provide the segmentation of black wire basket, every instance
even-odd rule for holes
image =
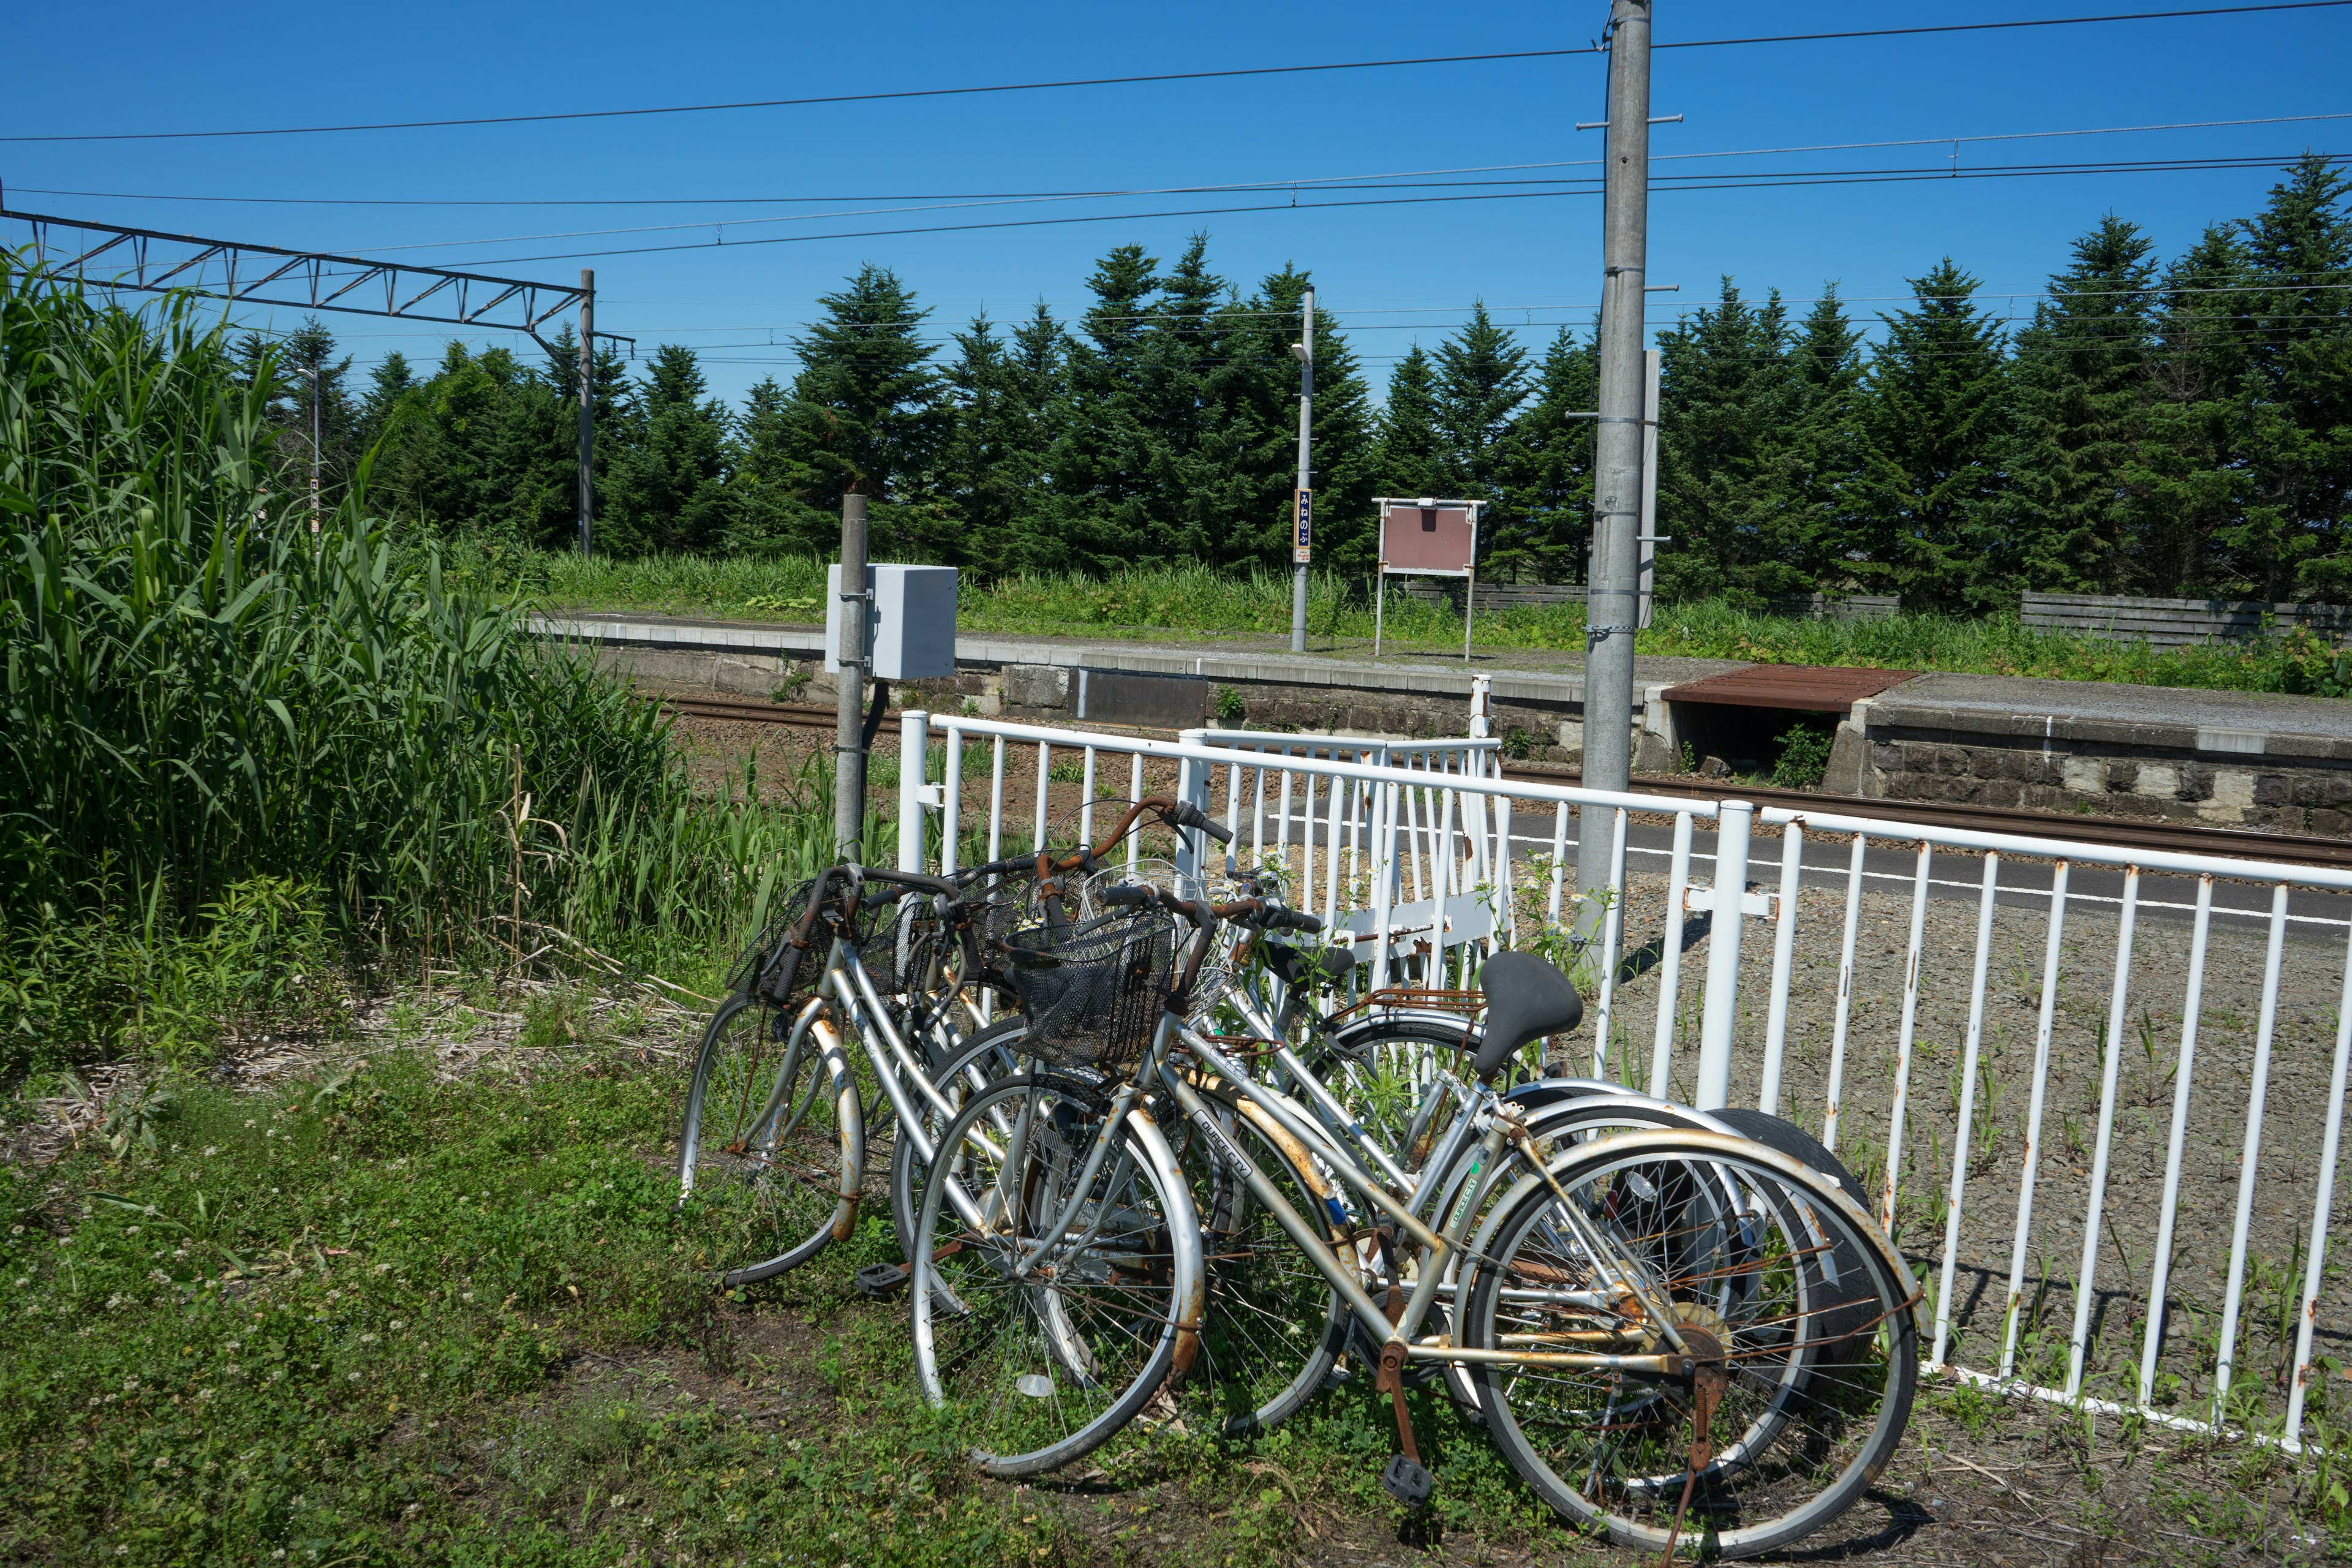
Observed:
[[[1157,908],[1104,916],[1081,925],[1056,943],[1041,926],[1019,932],[1002,946],[1013,987],[1030,1026],[1024,1049],[1052,1067],[1116,1068],[1133,1064],[1149,1044],[1176,979],[1180,942],[1176,919]]]
[[[950,954],[950,940],[931,894],[910,889],[896,900],[873,905],[860,904],[852,931],[860,960],[879,995],[887,999],[927,993],[937,984]]]
[[[758,942],[742,954],[730,973],[729,991],[750,983],[761,999],[782,1010],[795,1011],[805,1002],[823,963],[823,953],[811,963],[800,950],[791,947],[787,940],[806,907],[815,883],[812,878],[791,888],[772,908],[772,911]]]

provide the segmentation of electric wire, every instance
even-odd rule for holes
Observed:
[[[425,198],[227,195],[86,190],[19,185],[12,188],[22,194],[100,199],[277,205],[433,207],[541,207],[802,205],[851,202],[980,201],[1129,196],[1288,188],[1599,165],[1599,158],[1422,169],[1344,176],[1276,177],[1247,181],[1150,187],[1013,191],[916,192],[892,195],[550,198]],[[2121,126],[1929,136],[1887,140],[1652,154],[1652,163],[1919,146],[1961,145],[2009,141],[2225,129],[2352,119],[2352,110]]]
[[[1598,43],[1583,47],[1161,73],[852,93],[787,99],[320,125],[184,131],[58,133],[0,137],[0,143],[49,143],[183,140],[330,134],[571,121],[941,98],[1559,58],[1603,53]],[[1748,46],[1963,33],[2339,8],[2352,0],[2271,0],[2267,3],[2128,13],[1750,37],[1653,42],[1652,50]]]
[[[1286,202],[1131,213],[1092,214],[839,231],[810,235],[769,235],[735,242],[683,243],[499,257],[475,265],[494,266],[698,250],[707,251],[788,244],[1091,224],[1282,212],[1406,206],[1490,201],[1522,201],[1601,194],[1597,182],[1591,189],[1477,192],[1422,196]],[[1788,188],[1950,180],[2050,177],[2105,174],[2214,172],[2250,168],[2290,167],[2308,155],[2336,160],[2348,155],[2332,152],[2256,158],[2129,161],[2083,163],[1765,176],[1696,176],[1687,181],[1651,182],[1653,194]]]

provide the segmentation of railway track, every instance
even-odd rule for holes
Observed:
[[[2270,860],[2352,869],[2352,841],[2221,827],[2198,823],[2144,821],[1927,801],[1866,799],[1750,784],[1725,784],[1677,775],[1640,775],[1633,783],[1637,791],[1685,798],[1748,800],[1758,805],[1928,824],[1961,829],[2067,839],[2108,847]],[[668,697],[662,703],[680,714],[714,721],[754,722],[830,731],[837,721],[834,710],[813,704],[773,703],[722,699]],[[1578,769],[1506,761],[1506,778],[1574,786],[1581,782]],[[884,718],[882,731],[896,734],[899,726],[895,715]],[[1172,737],[1166,731],[1135,731]]]

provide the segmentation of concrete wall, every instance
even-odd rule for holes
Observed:
[[[2028,737],[2000,733],[1999,721],[1941,721],[1874,702],[1862,702],[1841,726],[1824,789],[1874,798],[1954,802],[2064,813],[2086,811],[2132,817],[2200,820],[2220,826],[2352,837],[2352,755],[2332,755],[2344,745],[2321,738],[2158,725],[2135,725],[2129,733],[2084,733],[2105,726],[2048,716],[2020,716],[2047,733]]]

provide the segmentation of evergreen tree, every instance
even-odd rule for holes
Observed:
[[[726,408],[716,398],[706,398],[707,383],[693,350],[675,344],[660,346],[638,388],[629,421],[634,439],[613,467],[597,527],[599,548],[623,557],[665,551],[703,551],[717,545],[734,519],[735,494],[730,481],[737,457]]]
[[[1406,352],[1391,371],[1380,427],[1378,469],[1381,494],[1400,498],[1439,497],[1450,488],[1439,423],[1436,374],[1428,354],[1416,343]]]
[[[2203,596],[2246,592],[2238,564],[2218,542],[2243,510],[2248,476],[2237,455],[2238,398],[2248,378],[2247,258],[2231,225],[2210,226],[2191,248],[2165,269],[2153,329],[2153,349],[2140,412],[2147,431],[2120,472],[2140,590],[2154,596]]]
[[[2000,516],[2008,436],[2009,384],[1999,325],[1973,301],[1978,280],[1947,257],[1927,275],[1912,280],[1916,307],[1883,316],[1887,334],[1872,358],[1863,422],[1871,445],[1860,489],[1874,535],[1855,574],[1881,590],[1899,592],[1910,606],[1990,609],[1999,606],[2018,580],[2018,559]]]
[[[1780,454],[1800,405],[1799,386],[1787,358],[1788,325],[1777,291],[1760,308],[1748,305],[1729,278],[1722,279],[1717,303],[1698,309],[1686,322],[1659,333],[1661,380],[1657,521],[1659,531],[1672,536],[1673,545],[1659,556],[1660,592],[1668,595],[1724,595],[1756,605],[1763,596],[1811,587],[1801,563],[1787,560],[1782,551],[1793,505],[1781,481],[1786,469]]]
[[[1285,571],[1291,562],[1293,496],[1297,486],[1299,368],[1290,346],[1300,341],[1308,274],[1287,264],[1228,311],[1227,352],[1234,367],[1224,392],[1234,484],[1226,505],[1228,518],[1213,562]],[[1370,501],[1376,491],[1376,452],[1370,392],[1333,315],[1318,307],[1315,325],[1315,395],[1310,433],[1316,563],[1330,569],[1362,570],[1374,562]]]
[[[315,315],[286,338],[278,350],[286,400],[278,422],[277,450],[289,468],[307,476],[312,458],[314,430],[320,464],[322,505],[331,509],[349,482],[358,457],[359,414],[349,390],[350,356],[335,357],[335,339]]]
[[[1436,425],[1441,437],[1447,490],[1455,498],[1488,500],[1487,531],[1517,525],[1507,509],[1502,461],[1504,439],[1519,407],[1528,395],[1528,354],[1489,315],[1482,301],[1477,301],[1468,322],[1440,345],[1434,357]]]
[[[1501,466],[1508,521],[1495,531],[1483,572],[1557,583],[1584,581],[1592,513],[1593,413],[1597,401],[1598,337],[1580,343],[1564,325],[1550,342],[1538,374],[1533,398],[1511,425]]]
[[[2352,183],[2326,156],[2306,155],[2271,194],[2263,212],[2242,226],[2252,293],[2246,298],[2247,372],[2239,400],[2242,454],[2249,470],[2248,503],[2239,525],[2220,535],[2265,600],[2279,601],[2325,586],[2338,591],[2352,584],[2352,554],[2344,520],[2352,505],[2352,220],[2343,209]]]
[[[1121,245],[1104,257],[1087,283],[1094,300],[1066,348],[1066,382],[1050,417],[1056,433],[1050,459],[1056,521],[1069,565],[1105,574],[1128,564],[1153,564],[1171,559],[1171,542],[1153,531],[1150,512],[1152,454],[1139,393],[1150,319],[1147,310],[1158,285],[1158,261],[1138,245]]]
[[[869,513],[876,558],[929,559],[947,545],[951,522],[923,489],[951,416],[945,400],[946,389],[930,360],[933,350],[919,334],[929,313],[892,270],[867,263],[838,292],[820,297],[824,318],[793,344],[803,365],[793,384],[795,434],[790,456],[809,470],[811,489],[800,498],[810,507],[837,515],[838,496],[855,489],[874,499]]]
[[[2014,344],[2018,437],[2015,541],[2025,585],[2044,590],[2115,593],[2146,591],[2130,525],[2135,510],[2124,477],[2145,437],[2146,384],[2154,334],[2154,244],[2135,226],[2110,215],[2072,247],[2073,265],[2052,279],[2051,290]]]
[[[1859,508],[1868,450],[1861,416],[1864,365],[1861,333],[1852,327],[1833,284],[1826,285],[1792,340],[1789,356],[1792,404],[1791,426],[1779,451],[1779,482],[1785,499],[1772,551],[1796,566],[1805,590],[1843,595],[1865,586],[1854,567],[1869,541]]]
[[[1129,459],[1140,480],[1143,522],[1155,553],[1180,560],[1228,562],[1252,556],[1264,523],[1255,512],[1263,463],[1253,450],[1265,433],[1246,391],[1254,349],[1248,319],[1219,306],[1230,289],[1206,264],[1206,235],[1194,234],[1172,268],[1160,277],[1133,364],[1136,443]]]

